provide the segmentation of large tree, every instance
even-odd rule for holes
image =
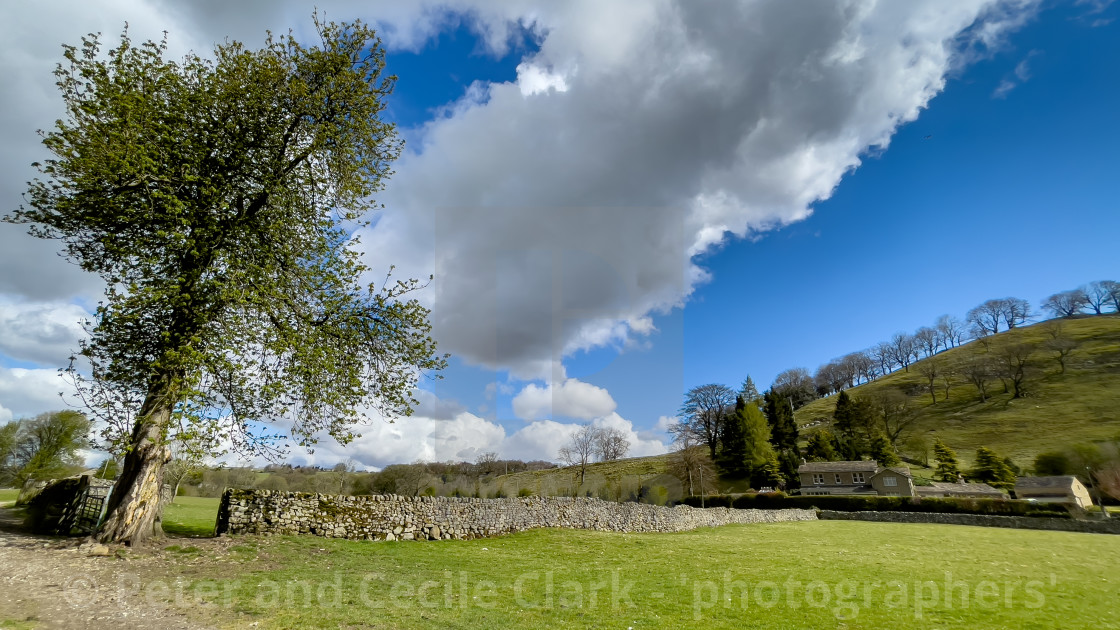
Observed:
[[[762,412],[755,405],[746,403],[742,397],[738,397],[734,411],[723,424],[721,431],[718,463],[723,473],[733,478],[752,478],[771,460],[776,460],[775,452],[770,443],[770,429]]]
[[[691,388],[685,395],[685,399],[678,413],[679,421],[672,430],[677,441],[686,440],[692,443],[702,443],[708,446],[710,457],[714,460],[716,456],[721,425],[725,417],[733,411],[737,396],[729,387],[719,384],[707,384]]]
[[[777,395],[768,390],[764,396],[764,408],[765,416],[770,428],[771,442],[777,450],[796,450],[799,438],[799,431],[795,421],[793,410],[789,402],[788,398]]]
[[[935,437],[934,448],[934,457],[938,463],[935,474],[935,478],[941,481],[950,482],[957,482],[960,476],[958,460],[956,453],[941,440]]]
[[[33,418],[14,421],[0,428],[0,484],[21,486],[29,479],[46,479],[64,476],[82,468],[84,461],[80,451],[88,447],[87,435],[90,429],[90,423],[86,416],[74,410],[66,410],[41,414]]]
[[[67,113],[42,137],[53,158],[37,165],[42,175],[28,186],[27,203],[6,220],[30,224],[33,235],[63,241],[67,258],[104,279],[108,292],[96,311],[81,351],[93,378],[79,378],[79,388],[92,410],[110,423],[109,441],[125,452],[123,470],[110,499],[101,540],[137,543],[153,535],[169,442],[179,433],[213,436],[247,451],[283,447],[285,437],[307,446],[326,434],[344,443],[356,437],[352,429],[367,408],[389,417],[411,414],[417,375],[444,366],[431,338],[426,309],[403,296],[421,285],[412,280],[368,284],[352,233],[377,206],[373,200],[401,147],[394,126],[380,119],[395,78],[383,76],[384,54],[375,32],[361,24],[325,24],[315,18],[319,41],[307,48],[291,35],[269,39],[261,50],[249,50],[236,41],[217,46],[211,60],[192,53],[180,61],[165,59],[166,42],[133,44],[125,31],[119,44],[104,53],[96,35],[64,49],[65,62],[55,72]]]
[[[1084,308],[1090,304],[1090,300],[1088,295],[1084,289],[1075,289],[1054,294],[1045,299],[1042,304],[1042,308],[1050,312],[1056,317],[1071,318],[1079,314]]]

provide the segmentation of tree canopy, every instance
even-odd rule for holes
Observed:
[[[55,72],[67,113],[42,140],[53,157],[37,165],[42,175],[28,185],[27,204],[5,219],[31,225],[32,235],[63,241],[67,258],[104,279],[108,289],[91,322],[79,356],[88,362],[89,378],[80,363],[71,369],[93,415],[108,422],[108,445],[127,454],[111,500],[103,540],[140,541],[150,535],[168,442],[180,434],[255,453],[285,444],[284,437],[309,446],[326,433],[344,444],[356,436],[352,428],[370,408],[390,418],[411,413],[413,388],[420,373],[441,369],[446,361],[436,355],[425,308],[405,295],[422,285],[414,279],[370,283],[352,232],[366,220],[401,145],[393,125],[380,119],[396,77],[383,76],[384,52],[374,31],[362,24],[326,24],[315,18],[319,41],[307,48],[292,36],[270,37],[259,51],[234,42],[218,45],[210,59],[192,53],[179,61],[165,59],[166,41],[134,44],[127,33],[104,55],[97,35],[63,48],[65,61]]]

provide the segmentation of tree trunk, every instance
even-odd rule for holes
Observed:
[[[101,542],[115,542],[136,545],[144,542],[154,536],[161,536],[163,470],[165,465],[171,458],[170,450],[163,444],[162,429],[170,419],[171,407],[169,396],[150,393],[133,431],[129,450],[125,457],[122,471],[113,489],[99,537]]]

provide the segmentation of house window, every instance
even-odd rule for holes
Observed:
[[[883,479],[884,486],[893,487],[897,485],[897,478],[889,476]]]
[[[823,473],[819,474],[814,474],[812,475],[814,484],[823,484],[824,482],[824,477]]]
[[[842,484],[841,475],[837,473],[836,475],[835,473],[835,483],[837,484]]]
[[[860,472],[854,472],[853,475],[853,482],[858,483],[864,483],[865,479],[864,478],[864,474]]]

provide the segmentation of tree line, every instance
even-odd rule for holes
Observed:
[[[1026,299],[1007,297],[987,300],[968,311],[963,319],[948,314],[940,316],[931,326],[922,326],[912,333],[899,332],[869,348],[847,354],[822,365],[811,375],[806,368],[791,368],[778,373],[770,390],[790,400],[795,409],[815,400],[881,377],[900,369],[909,372],[910,366],[924,359],[975,340],[982,340],[1003,331],[1015,329],[1034,320],[1035,313]],[[1120,312],[1120,282],[1105,280],[1089,283],[1077,289],[1056,293],[1041,301],[1041,309],[1055,318],[1069,318],[1091,314],[1100,315]],[[982,397],[986,399],[985,385],[1001,372],[1007,372],[1003,380],[1022,382],[1023,357],[1008,356],[1000,358],[1012,367],[1007,371],[993,365],[977,367],[975,376],[962,374],[980,388]],[[1067,340],[1058,340],[1056,334],[1054,341],[1042,349],[1055,351],[1064,371],[1064,360],[1072,344]],[[937,374],[922,374],[933,382],[939,378]]]
[[[723,478],[746,480],[754,487],[770,487],[785,488],[798,483],[796,470],[801,461],[797,445],[799,433],[793,417],[793,405],[787,398],[771,390],[760,395],[749,374],[738,392],[722,384],[707,384],[689,389],[678,415],[678,421],[670,430],[678,449],[677,463],[691,479],[693,474],[700,476],[714,464]]]
[[[14,420],[0,427],[0,487],[22,487],[25,481],[65,477],[80,471],[85,467],[81,451],[89,447],[88,434],[90,430],[90,422],[83,414],[70,410],[43,413],[33,418]]]

